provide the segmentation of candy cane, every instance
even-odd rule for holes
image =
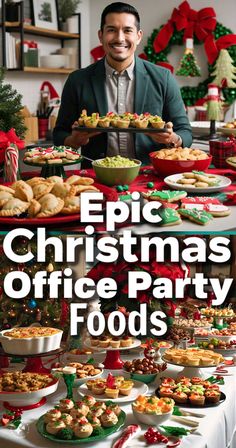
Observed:
[[[6,148],[5,153],[5,180],[8,182],[14,182],[17,180],[18,164],[19,155],[17,146],[13,145]]]
[[[112,445],[112,448],[123,448],[127,447],[131,439],[137,435],[141,430],[141,427],[138,425],[130,425],[123,431],[123,435]]]

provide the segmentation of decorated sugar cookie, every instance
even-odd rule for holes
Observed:
[[[148,191],[147,193],[143,193],[143,196],[149,200],[152,200],[172,202],[178,201],[183,198],[187,196],[187,192],[183,191],[175,190],[177,191],[168,190],[164,190],[160,191],[156,190],[151,190],[153,191]]]
[[[201,225],[205,225],[207,224],[213,219],[211,214],[207,212],[204,210],[197,210],[196,208],[191,210],[189,210],[181,208],[181,209],[178,210],[178,213],[188,219]]]
[[[222,204],[217,205],[213,204],[208,204],[207,206],[206,204],[205,210],[209,212],[212,216],[219,217],[228,216],[231,212],[230,208]]]
[[[158,213],[162,220],[160,224],[162,226],[169,226],[174,225],[181,224],[182,221],[177,211],[171,208],[164,208],[160,210],[159,209]]]
[[[193,204],[218,204],[220,205],[221,203],[217,198],[204,196],[196,196],[190,197],[190,196],[182,199],[181,202],[182,205],[190,203]]]

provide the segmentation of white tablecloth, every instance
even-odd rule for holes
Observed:
[[[235,392],[236,378],[236,367],[231,367],[227,369],[231,376],[225,376],[225,385],[220,387],[226,395],[226,400],[218,406],[204,409],[193,409],[191,410],[205,414],[204,418],[199,419],[191,417],[190,418],[200,422],[199,428],[196,433],[186,436],[182,439],[181,448],[236,448],[236,396]],[[65,397],[65,387],[63,382],[60,382],[58,389],[53,395],[47,397],[47,403],[43,406],[36,409],[24,412],[23,417],[23,430],[11,430],[1,427],[0,430],[0,446],[8,448],[17,448],[24,447],[33,448],[37,447],[42,448],[52,448],[58,446],[63,446],[63,448],[68,448],[72,446],[65,443],[61,444],[57,444],[45,439],[38,434],[35,424],[38,418],[42,415],[49,409],[58,403],[59,399]],[[122,433],[122,428],[120,431],[96,444],[96,448],[111,448],[113,443]],[[129,447],[136,448],[147,447],[142,435],[148,427],[143,426],[141,435],[133,439],[130,443]],[[122,405],[122,408],[127,414],[126,425],[136,423],[132,413],[131,404]],[[164,373],[165,376],[175,376],[182,368],[173,366],[169,366]],[[79,446],[86,448],[95,448],[94,444],[81,443]],[[213,369],[205,369],[204,373],[205,377],[211,376]],[[178,423],[170,420],[165,423],[167,425],[182,426]],[[149,386],[149,392],[152,393],[158,385],[156,384]],[[2,413],[3,408],[1,402],[0,409]]]

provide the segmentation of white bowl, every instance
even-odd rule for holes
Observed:
[[[148,425],[153,425],[158,426],[162,424],[166,421],[171,417],[173,411],[172,410],[166,413],[157,415],[158,414],[153,414],[143,413],[136,411],[132,404],[132,408],[135,419],[137,420],[141,423]]]
[[[50,68],[63,68],[68,67],[69,61],[69,56],[67,55],[53,54],[55,55],[50,54],[52,55],[42,56],[40,58],[40,65],[41,67]]]
[[[15,406],[23,406],[35,404],[39,402],[42,398],[47,396],[53,393],[57,390],[58,384],[59,383],[58,379],[52,377],[52,383],[48,386],[44,388],[35,391],[23,392],[5,392],[7,391],[0,392],[0,400],[3,401],[7,401],[10,405]]]
[[[48,336],[44,336],[25,338],[15,338],[7,335],[12,329],[9,330],[5,330],[0,333],[0,341],[2,345],[4,351],[9,354],[18,355],[32,355],[45,353],[56,350],[56,349],[60,348],[61,339],[62,337],[63,331],[58,329],[58,332],[52,335]]]

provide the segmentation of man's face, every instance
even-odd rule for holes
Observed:
[[[127,13],[111,13],[106,16],[105,24],[104,24],[103,30],[99,30],[98,35],[101,43],[107,56],[108,60],[112,63],[112,61],[121,62],[128,61],[126,62],[132,61],[134,53],[138,44],[139,44],[142,38],[142,32],[140,29],[138,32],[136,25],[136,20],[134,15]]]

